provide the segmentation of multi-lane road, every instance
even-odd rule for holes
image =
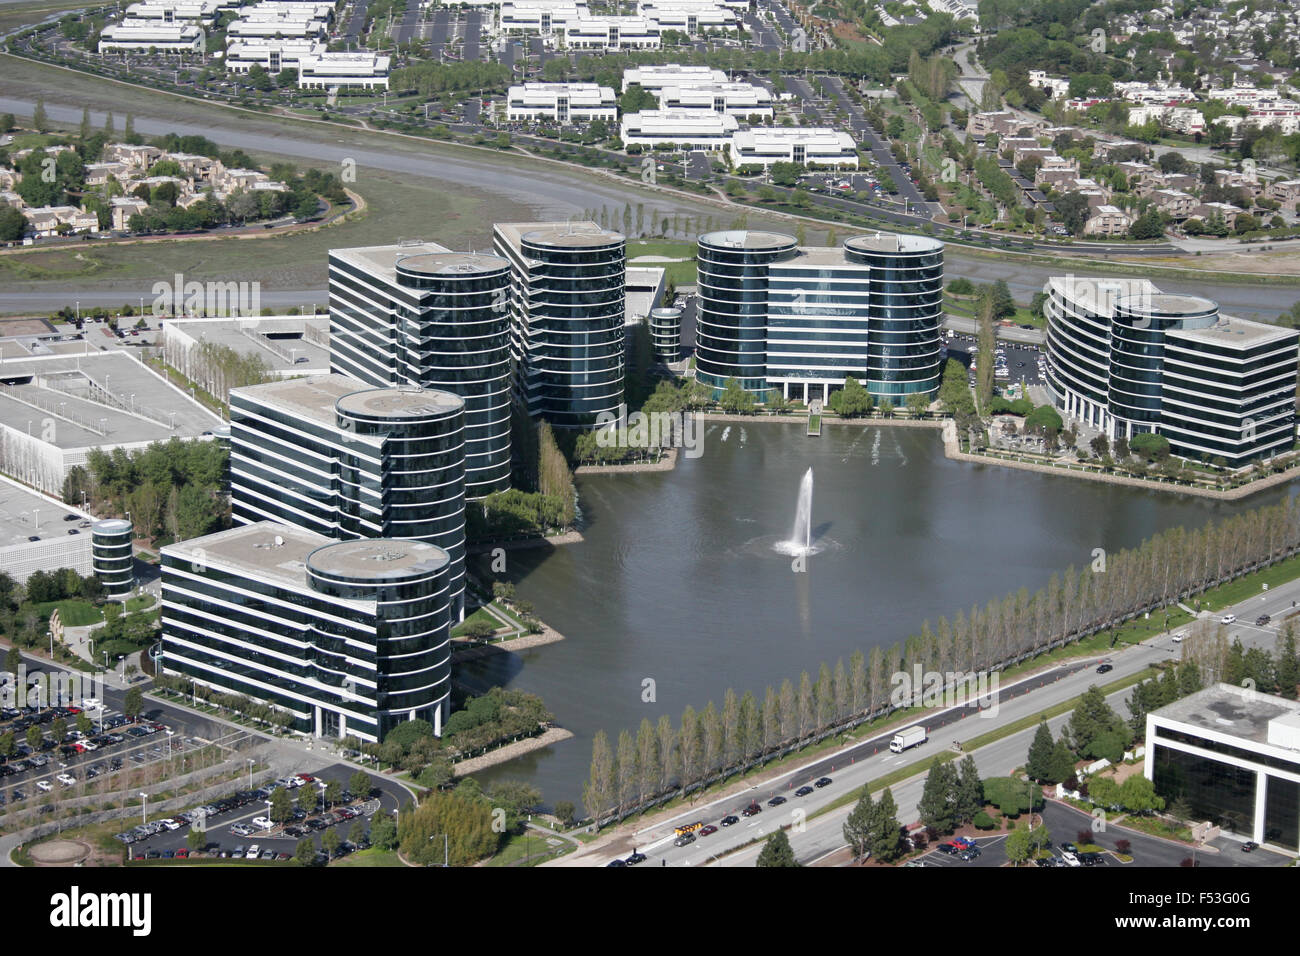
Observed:
[[[1012,684],[986,684],[980,691],[987,706],[955,706],[931,708],[912,721],[927,727],[928,743],[901,754],[890,753],[887,746],[893,731],[811,762],[748,789],[695,805],[626,839],[559,862],[555,865],[599,865],[637,850],[649,858],[642,866],[752,866],[765,836],[779,826],[790,826],[790,840],[799,860],[806,863],[826,858],[845,847],[841,828],[851,806],[813,816],[843,794],[922,761],[935,752],[959,743],[973,756],[983,777],[1007,775],[1024,763],[1035,730],[1034,726],[972,751],[967,745],[975,738],[1076,697],[1093,685],[1101,686],[1142,671],[1154,663],[1180,659],[1182,649],[1171,634],[1162,634],[1139,645],[1119,648],[1103,656],[1058,667]],[[1211,618],[1230,612],[1240,620],[1229,628],[1229,637],[1272,649],[1282,619],[1300,600],[1299,579],[1258,594],[1229,608],[1216,609]],[[903,823],[915,820],[924,778],[917,775],[891,788]],[[740,821],[683,847],[674,846],[674,827],[698,821],[716,826],[727,815],[737,815]],[[1241,856],[1232,836],[1220,837],[1221,862],[1232,865],[1258,862]],[[801,799],[792,795],[796,789],[828,775],[834,782]],[[1125,716],[1131,687],[1109,694],[1108,704]],[[764,809],[748,819],[739,811],[756,800]],[[1056,735],[1070,715],[1065,714],[1048,721]],[[1256,627],[1252,621],[1265,612],[1274,620],[1268,627]],[[776,795],[786,796],[787,802],[773,808],[766,802]],[[1095,670],[1104,661],[1113,668],[1101,676]],[[1137,862],[1164,865],[1151,858]]]

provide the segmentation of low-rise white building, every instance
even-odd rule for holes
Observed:
[[[105,27],[101,33],[98,48],[99,53],[130,50],[155,50],[179,53],[202,53],[204,34],[201,28],[193,24],[174,23],[170,24],[145,21],[126,20],[120,24]]]
[[[297,69],[304,57],[314,53],[323,53],[327,47],[318,40],[301,38],[263,38],[233,41],[227,47],[225,60],[227,69],[232,72],[248,73],[254,65],[260,66],[268,72],[274,74],[289,68]]]
[[[802,165],[841,168],[857,168],[859,161],[856,143],[850,135],[835,129],[799,127],[775,127],[740,130],[733,136],[730,149],[732,163],[736,166],[755,165],[769,166],[776,162],[794,162]]]
[[[654,21],[639,16],[606,16],[602,17],[582,17],[574,22],[566,23],[564,30],[564,42],[568,48],[578,50],[603,50],[609,52],[624,50],[656,50],[661,46],[661,31]]]
[[[505,1],[500,4],[499,27],[503,34],[514,34],[563,35],[566,26],[587,15],[586,3],[562,2],[549,3],[542,0],[526,0],[520,3]]]
[[[328,26],[328,20],[290,13],[288,14],[246,16],[234,21],[226,27],[227,40],[248,39],[293,38],[322,40],[325,36]]]
[[[298,85],[300,89],[327,89],[331,87],[358,87],[368,89],[388,89],[391,58],[371,51],[335,52],[315,51],[302,56],[299,62],[299,76]]]
[[[613,122],[617,120],[617,102],[613,89],[592,83],[529,83],[510,87],[507,96],[507,117],[508,121],[553,120],[563,125],[573,121],[588,122],[597,119]]]
[[[733,116],[706,111],[677,111],[647,110],[636,113],[625,114],[621,120],[620,135],[625,145],[659,146],[671,144],[680,148],[720,151],[727,148],[738,129],[738,122]]]
[[[626,92],[630,86],[635,85],[654,93],[667,86],[684,86],[728,82],[728,77],[723,71],[705,66],[686,66],[678,64],[664,64],[662,65],[645,65],[624,70],[622,91]]]
[[[143,0],[143,2],[132,3],[126,9],[126,20],[149,21],[159,23],[176,23],[183,22],[201,24],[210,24],[216,19],[220,5],[220,0]]]
[[[661,30],[676,30],[694,37],[709,31],[722,30],[735,30],[737,26],[737,14],[727,7],[712,3],[693,3],[673,0],[642,0],[637,5],[637,14],[657,23]]]
[[[763,87],[741,82],[727,82],[663,87],[657,91],[660,108],[664,110],[709,110],[742,118],[751,116],[770,117],[774,115],[771,94]]]

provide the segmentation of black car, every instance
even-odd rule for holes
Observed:
[[[720,822],[721,826],[728,827],[736,824],[739,822],[739,818],[733,815],[728,815],[721,819]]]
[[[778,795],[770,799],[767,803],[769,807],[774,807],[779,806],[787,802],[785,797]]]
[[[815,781],[814,787],[819,788],[823,788],[833,783],[832,778],[828,777],[823,777]]]
[[[1241,845],[1241,852],[1251,852],[1258,848],[1258,844],[1253,841],[1247,841]]]
[[[1079,853],[1078,856],[1079,861],[1082,866],[1095,866],[1102,864],[1102,854],[1095,852]]]
[[[795,791],[795,797],[802,797],[814,793],[814,788],[806,785]]]
[[[950,843],[942,843],[937,848],[939,852],[949,855],[957,855],[959,852],[958,848],[954,845]]]
[[[981,850],[976,846],[972,846],[960,852],[959,857],[964,861],[971,861],[980,856]]]
[[[630,856],[626,858],[624,862],[629,866],[636,865],[645,861],[648,857],[644,854],[639,852],[633,852]]]
[[[1113,665],[1105,663],[1103,663],[1096,668],[1096,673],[1102,674],[1107,673],[1113,670]]]
[[[742,810],[742,816],[751,817],[761,812],[762,808],[757,802],[752,803]]]
[[[625,867],[628,865],[624,859],[616,858],[606,864],[607,867]]]
[[[1263,614],[1256,618],[1255,625],[1258,626],[1265,626],[1271,622],[1271,616],[1268,614]]]

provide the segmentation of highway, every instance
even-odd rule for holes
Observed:
[[[754,787],[709,800],[637,833],[634,837],[567,861],[567,865],[602,865],[615,856],[626,856],[634,847],[649,858],[642,866],[753,866],[762,844],[729,852],[770,833],[775,826],[798,824],[797,810],[804,813],[802,828],[792,829],[789,835],[798,860],[808,864],[843,847],[842,825],[852,806],[846,806],[808,821],[809,814],[873,780],[919,762],[957,742],[966,743],[998,727],[1010,724],[1082,694],[1090,685],[1110,683],[1162,661],[1181,659],[1181,648],[1168,633],[1134,646],[1121,648],[1100,657],[1056,668],[1019,683],[1000,685],[997,706],[931,708],[913,722],[925,725],[931,739],[924,745],[898,755],[887,750],[893,730],[830,756],[815,760]],[[1273,648],[1281,616],[1300,600],[1300,580],[1276,587],[1228,608],[1216,608],[1210,618],[1232,611],[1241,620],[1229,628],[1229,640],[1239,636],[1247,643]],[[1031,727],[971,752],[983,777],[1009,774],[1024,763],[1035,728]],[[680,848],[673,845],[673,827],[697,821],[717,825],[724,815],[736,814],[753,800],[764,806],[762,812]],[[924,777],[920,776],[891,787],[903,825],[915,820]],[[826,774],[834,783],[801,799],[792,791]],[[1109,704],[1123,716],[1132,690],[1127,688],[1108,695]],[[1269,628],[1255,627],[1252,622],[1263,612],[1274,617]],[[1069,717],[1068,713],[1048,721],[1056,736]],[[767,800],[780,793],[789,801],[778,808],[767,807]],[[1105,659],[1114,669],[1103,676],[1094,670]]]
[[[681,196],[650,193],[636,185],[525,159],[401,139],[377,140],[375,134],[336,128],[286,125],[281,119],[186,103],[184,109],[190,119],[157,119],[140,111],[134,118],[137,131],[153,136],[169,132],[208,136],[227,148],[333,164],[349,157],[356,162],[359,183],[369,168],[426,179],[463,191],[479,191],[505,197],[519,205],[519,218],[564,219],[591,206],[645,203],[647,217],[656,207],[661,214],[709,212],[725,221],[726,213]],[[1257,283],[1222,282],[1212,279],[1189,281],[1156,280],[1164,290],[1207,296],[1217,301],[1224,312],[1246,318],[1272,319],[1292,306],[1298,296],[1295,287],[1261,280]],[[965,276],[979,283],[1004,279],[1017,299],[1026,303],[1051,275],[1080,270],[1027,262],[1014,255],[975,257],[951,245],[946,252],[946,278]],[[147,285],[80,279],[59,289],[63,300],[79,299],[85,305],[114,305],[150,292]],[[0,312],[46,311],[58,306],[51,302],[48,283],[16,284],[0,292]],[[272,308],[324,300],[325,288],[286,288],[267,280],[262,291],[262,302]],[[51,89],[46,96],[46,111],[56,121],[74,126],[80,122],[81,107],[73,94]],[[108,109],[114,109],[111,87],[88,95],[92,126],[102,126]],[[30,115],[34,101],[4,94],[0,99],[0,111]],[[751,224],[793,230],[793,226],[763,220],[761,210],[747,211]],[[1107,274],[1101,264],[1088,274]]]

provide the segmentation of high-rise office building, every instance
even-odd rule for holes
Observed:
[[[465,497],[475,499],[508,489],[511,473],[509,307],[510,263],[495,256],[451,252],[433,243],[409,242],[394,245],[331,250],[329,258],[331,369],[375,387],[410,385],[453,392],[465,400]]]
[[[231,389],[231,489],[233,520],[240,525],[268,520],[296,525],[331,538],[396,538],[421,540],[438,546],[449,554],[448,582],[458,617],[463,607],[465,538],[465,451],[464,400],[450,392],[410,387],[371,389],[344,375],[330,374]]]
[[[934,396],[941,378],[943,244],[925,237],[876,234],[853,237],[837,248],[800,248],[793,237],[777,233],[734,230],[701,236],[698,255],[697,378],[719,391],[733,378],[741,387],[762,397],[775,388],[786,398],[804,401],[827,398],[852,375],[878,400],[900,404],[912,393]]]
[[[495,251],[511,264],[511,355],[516,395],[529,415],[546,419],[555,427],[584,427],[604,412],[617,414],[623,398],[625,238],[592,222],[569,223],[497,223],[494,229]]]
[[[1068,276],[1051,278],[1047,287],[1047,385],[1055,403],[1066,415],[1102,431],[1109,437],[1130,439],[1137,433],[1157,433],[1168,439],[1173,455],[1196,460],[1221,458],[1234,468],[1287,451],[1294,443],[1294,407],[1300,332],[1221,315],[1215,302],[1202,297],[1164,293],[1147,280]]]
[[[449,709],[451,596],[448,578],[450,558],[442,549],[422,541],[381,539],[337,541],[293,525],[257,522],[162,548],[162,669],[222,692],[242,694],[290,713],[295,730],[335,739],[350,735],[376,743],[402,720],[425,719],[440,733]]]

